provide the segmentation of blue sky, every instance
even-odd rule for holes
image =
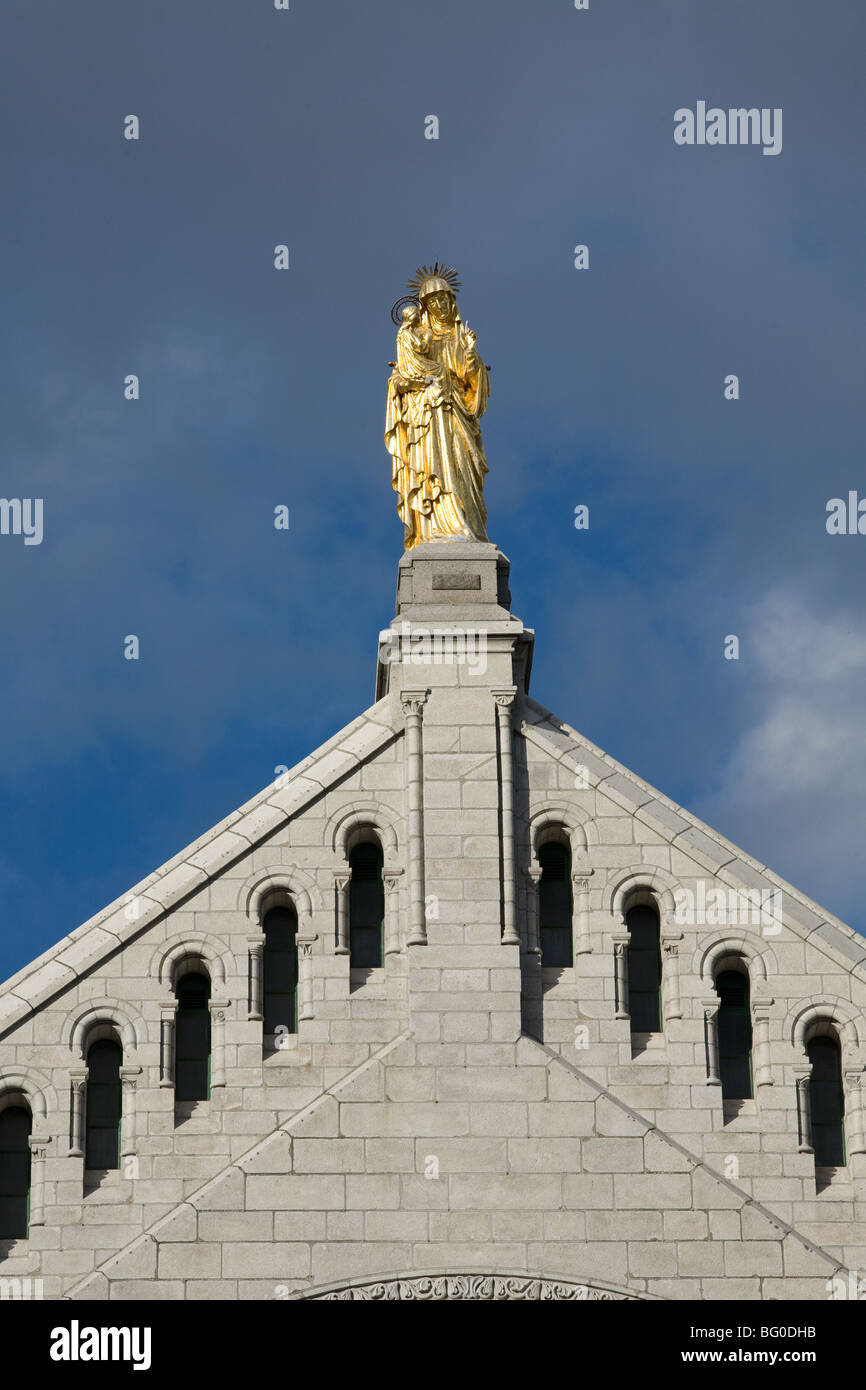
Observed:
[[[866,781],[864,537],[826,535],[826,500],[866,486],[863,453],[864,8],[855,0],[694,5],[691,0],[596,0],[582,13],[568,0],[381,1],[293,0],[287,14],[260,0],[28,5],[16,0],[4,10],[2,341],[2,495],[45,499],[43,544],[0,535],[3,757],[0,761],[0,976],[12,973],[183,847],[372,703],[377,631],[391,619],[401,539],[381,430],[394,331],[387,312],[417,265],[440,257],[461,272],[461,306],[493,371],[485,432],[489,534],[511,559],[513,608],[537,633],[532,695],[620,760],[858,928],[865,926],[860,891]],[[674,145],[674,110],[697,104],[783,108],[783,152]],[[291,270],[273,270],[274,244],[290,245]],[[740,375],[740,401],[722,399],[726,373]],[[123,378],[138,373],[142,399],[124,401]],[[575,244],[590,245],[590,271],[573,269]],[[140,636],[140,661],[123,660],[125,634]],[[127,113],[141,118],[140,141],[122,139]],[[291,508],[290,531],[273,530],[275,505]],[[590,505],[590,531],[573,529],[576,504]],[[722,658],[728,633],[740,636],[740,661]],[[439,116],[440,140],[424,140],[424,117]]]

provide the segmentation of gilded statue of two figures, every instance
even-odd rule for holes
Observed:
[[[387,387],[385,443],[393,462],[392,483],[398,495],[398,512],[404,526],[404,548],[409,551],[421,542],[459,540],[487,542],[483,481],[487,468],[479,423],[489,396],[488,370],[478,355],[475,333],[461,319],[455,295],[459,285],[454,271],[437,263],[432,267],[421,267],[407,286],[416,293],[399,301],[394,310],[401,309],[394,368]]]

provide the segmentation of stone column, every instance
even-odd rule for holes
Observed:
[[[174,1059],[175,1019],[178,1003],[174,1000],[169,1003],[162,1003],[160,1007],[160,1087],[174,1087]]]
[[[318,938],[318,933],[295,937],[298,956],[298,1026],[301,1021],[314,1019],[313,978],[312,968],[313,956],[313,944]]]
[[[335,955],[350,955],[349,927],[348,918],[348,889],[351,876],[347,869],[341,868],[334,873],[336,926],[335,931]]]
[[[847,1155],[866,1153],[866,1136],[864,1136],[863,1111],[863,1102],[861,1086],[863,1074],[863,1066],[846,1067],[843,1072],[844,1082],[845,1131]]]
[[[590,918],[589,895],[591,870],[582,869],[572,873],[573,907],[573,917],[572,930],[575,956],[593,952],[590,928]]]
[[[123,1066],[120,1071],[122,1091],[121,1140],[120,1158],[134,1155],[136,1151],[136,1094],[137,1082],[141,1072],[141,1067],[133,1067]]]
[[[516,911],[516,883],[514,841],[514,803],[512,710],[517,687],[509,687],[502,690],[492,691],[496,707],[499,737],[502,828],[501,837],[503,897],[503,921],[502,944],[520,944],[517,928]]]
[[[770,1009],[774,1002],[773,998],[752,999],[751,1009],[752,1017],[752,1044],[754,1083],[756,1092],[760,1086],[773,1085],[769,1021]]]
[[[224,1087],[226,1083],[225,1062],[225,1011],[229,1001],[212,998],[209,1002],[211,1021],[211,1089]]]
[[[542,873],[542,869],[535,867],[529,867],[524,870],[527,882],[526,892],[527,908],[526,941],[526,952],[541,957],[540,926],[540,903],[539,890]]]
[[[669,1020],[682,1018],[678,965],[678,949],[683,933],[671,931],[668,923],[663,923],[660,942],[662,954],[663,967],[662,972],[663,1022],[665,1026]]]
[[[812,1071],[811,1064],[797,1064],[794,1068],[794,1073],[797,1091],[798,1136],[799,1134],[798,1152],[810,1154],[814,1152],[812,1143],[811,1104],[810,1088]]]
[[[615,1018],[620,1019],[629,1019],[628,978],[628,948],[631,936],[627,933],[613,936],[615,975]]]
[[[45,1224],[45,1207],[44,1198],[45,1186],[44,1177],[48,1138],[33,1132],[29,1142],[31,1161],[28,1228]]]
[[[248,1013],[248,1020],[263,1020],[263,954],[265,942],[265,936],[262,932],[247,936],[248,948],[249,1008]]]
[[[385,955],[398,953],[402,950],[399,914],[399,881],[402,874],[402,869],[383,869],[383,880],[385,899]]]
[[[425,880],[423,808],[423,755],[422,716],[427,694],[426,690],[404,690],[401,694],[401,705],[406,721],[406,785],[407,791],[409,932],[408,945],[426,945]]]
[[[71,1093],[71,1119],[69,1156],[84,1157],[84,1128],[86,1099],[87,1067],[70,1071]]]
[[[718,995],[715,994],[701,1001],[704,1019],[704,1032],[706,1071],[706,1084],[721,1086],[719,1051],[718,1024],[718,1014],[720,1002]]]

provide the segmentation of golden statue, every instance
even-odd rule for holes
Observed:
[[[393,460],[392,482],[399,499],[398,512],[404,525],[404,548],[409,551],[422,541],[461,539],[487,542],[483,481],[487,468],[479,423],[489,396],[488,370],[478,356],[475,333],[460,318],[455,291],[460,287],[455,271],[436,262],[433,267],[421,267],[407,285],[416,293],[397,302],[391,316],[402,310],[397,340],[397,359],[387,387],[385,445]]]

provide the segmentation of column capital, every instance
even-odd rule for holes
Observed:
[[[762,1021],[769,1019],[771,1009],[775,1002],[774,998],[770,998],[763,996],[752,997],[751,1006],[754,1019]]]
[[[421,717],[429,692],[427,688],[422,689],[404,689],[400,694],[401,709],[406,717]]]
[[[499,709],[506,710],[510,709],[513,705],[516,694],[516,686],[512,686],[499,689],[492,690],[491,693],[495,703]]]

